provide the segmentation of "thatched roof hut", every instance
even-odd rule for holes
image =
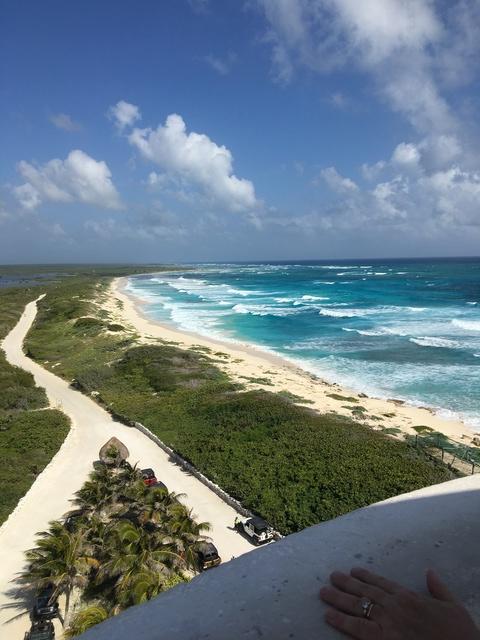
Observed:
[[[111,437],[102,447],[99,452],[99,459],[106,464],[118,465],[129,457],[129,450],[120,440],[115,437]]]

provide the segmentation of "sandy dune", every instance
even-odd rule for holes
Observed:
[[[64,411],[72,420],[72,427],[62,447],[0,529],[0,640],[22,640],[24,631],[29,627],[28,616],[11,621],[18,614],[18,610],[4,607],[14,603],[8,593],[12,586],[11,582],[24,565],[24,551],[33,546],[36,532],[46,529],[49,521],[61,517],[70,507],[70,500],[85,480],[92,467],[92,462],[98,458],[99,448],[114,434],[129,447],[131,463],[140,462],[141,466],[154,468],[159,478],[173,491],[186,494],[185,502],[192,507],[199,520],[210,522],[212,526],[211,535],[223,559],[228,560],[253,549],[250,543],[230,528],[237,514],[215,494],[195,478],[186,474],[177,466],[169,461],[167,454],[137,430],[113,421],[108,413],[87,397],[71,389],[66,382],[43,368],[25,356],[22,349],[23,341],[36,316],[36,301],[27,305],[17,325],[5,339],[2,346],[10,363],[29,371],[34,375],[37,385],[45,388],[51,405]]]

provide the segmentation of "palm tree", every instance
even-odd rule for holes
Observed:
[[[211,525],[207,522],[196,522],[192,514],[192,509],[188,509],[183,503],[178,502],[169,507],[168,512],[168,518],[165,523],[167,535],[165,539],[182,559],[188,568],[193,569],[197,566],[197,552],[199,543],[206,539],[204,533],[211,529]]]
[[[100,604],[94,604],[86,607],[75,614],[68,628],[64,633],[64,637],[68,639],[81,634],[93,626],[107,619],[112,614],[105,607]]]
[[[37,590],[51,583],[55,584],[55,597],[61,594],[65,594],[66,598],[65,614],[68,612],[71,593],[75,587],[84,587],[87,581],[87,576],[91,569],[97,566],[97,560],[88,554],[83,543],[83,536],[81,532],[69,533],[61,523],[57,521],[51,523],[49,531],[38,534],[39,539],[35,548],[29,550],[26,554],[28,564],[27,568],[22,574],[20,580]]]
[[[149,574],[149,587],[144,590],[147,595],[151,592],[160,593],[161,588],[172,575],[175,564],[182,561],[178,554],[168,546],[161,543],[152,528],[146,529],[126,520],[121,520],[111,525],[105,547],[105,555],[96,575],[96,583],[103,591],[104,596],[113,602],[117,602],[123,607],[129,606],[134,603],[133,589],[139,580],[139,576]],[[156,582],[152,583],[152,574],[156,576]]]

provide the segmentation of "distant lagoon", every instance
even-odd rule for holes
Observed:
[[[153,319],[217,339],[247,342],[290,359],[303,368],[328,380],[377,397],[395,397],[417,405],[427,405],[437,409],[447,417],[460,417],[475,430],[480,426],[480,259],[444,259],[440,260],[349,261],[243,264],[211,264],[193,265],[193,271],[131,277],[126,288],[143,301],[145,313]]]

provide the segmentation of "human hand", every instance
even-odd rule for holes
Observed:
[[[435,572],[428,571],[426,577],[427,587],[431,597],[420,595],[403,587],[399,584],[360,568],[353,568],[349,575],[339,572],[333,572],[330,577],[331,585],[323,587],[320,592],[321,599],[332,607],[327,610],[325,617],[327,623],[348,636],[358,640],[480,640],[480,631],[475,625],[467,610],[454,598]]]

